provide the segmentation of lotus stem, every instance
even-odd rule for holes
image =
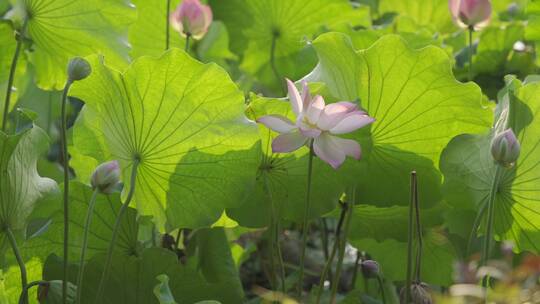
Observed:
[[[93,192],[90,200],[86,217],[84,227],[83,239],[79,266],[79,270],[77,278],[77,297],[76,303],[81,303],[82,289],[82,285],[84,273],[86,252],[88,243],[88,237],[91,225],[92,215],[93,217],[94,208],[97,196],[100,190],[97,187]]]
[[[187,33],[186,35],[185,50],[186,53],[189,53],[189,46],[190,42],[191,34]]]
[[[300,266],[298,284],[298,297],[301,297],[303,288],[303,280],[305,264],[305,254],[307,243],[308,227],[309,221],[310,199],[312,179],[313,163],[314,152],[313,147],[313,140],[311,140],[309,144],[308,168],[307,177],[307,184],[306,201],[304,211],[302,229],[302,239],[300,261]]]
[[[134,194],[136,182],[137,170],[140,163],[140,159],[136,157],[132,165],[132,170],[131,174],[130,187],[128,194],[119,211],[113,228],[111,240],[107,253],[103,271],[97,291],[95,301],[96,304],[99,303],[99,299],[101,298],[103,291],[105,282],[108,278],[109,270],[112,260],[112,257],[118,234],[123,215],[126,212]]]
[[[350,223],[354,209],[355,195],[356,190],[352,188],[351,195],[349,200],[348,205],[343,234],[342,234],[340,239],[337,240],[340,244],[338,260],[336,268],[336,271],[334,275],[334,279],[332,282],[331,298],[330,303],[335,303],[335,299],[337,294],[337,289],[339,284],[345,251],[346,247],[348,231],[349,231]]]
[[[25,17],[21,31],[16,37],[17,42],[15,52],[11,63],[8,80],[6,91],[6,95],[4,105],[4,109],[2,123],[2,131],[6,132],[7,120],[9,110],[13,84],[14,82],[15,74],[19,56],[23,46],[23,40],[27,25],[27,20]]]
[[[480,266],[486,265],[488,260],[489,260],[491,247],[491,243],[493,231],[493,224],[495,209],[495,205],[494,207],[497,192],[499,187],[499,184],[503,169],[500,165],[496,165],[495,174],[493,178],[489,196],[489,199],[487,203],[487,212],[486,231],[481,261]],[[482,281],[482,286],[486,288],[488,285],[488,280],[485,276]]]
[[[410,300],[410,290],[412,282],[413,251],[414,231],[413,223],[414,219],[413,213],[414,207],[415,195],[415,191],[417,182],[417,178],[416,171],[412,171],[410,178],[410,199],[409,210],[408,231],[407,258],[406,281],[404,297],[404,303],[408,304]]]
[[[165,30],[166,36],[166,41],[165,50],[168,50],[170,47],[170,0],[167,0],[166,3],[166,25],[166,32]]]
[[[319,286],[317,293],[316,302],[314,303],[319,304],[320,300],[324,286],[325,279],[329,272],[336,253],[339,245],[339,240],[343,223],[347,212],[347,204],[343,203],[343,204],[340,203],[341,208],[342,208],[336,229],[334,243],[331,252],[320,277]]]
[[[73,82],[69,78],[64,88],[62,96],[61,111],[61,136],[62,156],[64,185],[63,194],[63,211],[64,227],[63,260],[62,296],[63,304],[67,303],[67,284],[69,260],[69,171],[69,157],[67,143],[67,119],[66,115],[67,99],[67,94]]]
[[[27,285],[27,273],[25,264],[20,252],[17,244],[16,239],[10,227],[6,226],[4,230],[6,234],[11,246],[16,259],[20,269],[21,279],[22,292],[19,303],[24,304],[28,303],[28,295],[26,287]]]
[[[472,26],[471,25],[468,29],[469,46],[468,55],[469,66],[468,67],[468,80],[471,81],[473,80],[473,64],[472,60],[473,54],[473,39],[474,27]]]
[[[24,303],[23,298],[24,300],[24,295],[27,295],[30,288],[34,287],[34,286],[50,284],[48,282],[43,280],[38,280],[40,281],[34,281],[30,283],[29,283],[22,289],[21,294],[19,298],[19,304],[23,304]]]

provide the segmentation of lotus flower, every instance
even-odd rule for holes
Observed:
[[[295,124],[287,118],[279,115],[268,115],[258,118],[258,122],[281,134],[272,141],[272,150],[276,153],[292,152],[307,144],[313,143],[314,153],[321,159],[336,169],[345,161],[346,155],[360,160],[362,147],[355,141],[334,136],[351,132],[374,122],[374,118],[369,117],[365,112],[358,110],[357,106],[350,102],[338,102],[326,105],[324,99],[320,96],[311,96],[306,82],[303,83],[303,90],[301,95],[293,83],[287,78],[288,93],[291,106],[297,118]]]
[[[91,182],[92,188],[97,189],[103,193],[108,194],[112,193],[120,180],[120,168],[118,162],[115,160],[100,164],[94,171],[91,177]]]
[[[490,0],[449,0],[449,8],[452,15],[453,21],[459,26],[463,28],[473,28],[476,30],[480,29],[484,27],[489,23],[492,9]]]
[[[493,157],[495,161],[503,166],[508,167],[512,167],[517,160],[520,154],[520,143],[511,129],[508,129],[502,132],[501,132],[494,137],[491,143],[491,152]]]
[[[198,39],[202,38],[206,33],[212,21],[212,12],[210,6],[201,4],[199,0],[184,0],[170,16],[170,21],[173,28],[185,37],[188,36]]]

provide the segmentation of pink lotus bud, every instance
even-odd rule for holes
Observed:
[[[202,5],[199,0],[184,0],[171,15],[170,18],[171,24],[175,30],[179,32],[183,36],[189,36],[198,39],[202,38],[206,33],[212,21],[212,13],[211,8],[207,5]]]
[[[453,21],[459,26],[463,28],[472,28],[477,30],[484,27],[489,23],[491,15],[492,8],[490,0],[449,0],[449,8],[452,15]]]
[[[360,263],[362,273],[365,278],[375,278],[379,275],[380,271],[380,269],[379,265],[376,261],[372,260],[365,260]]]
[[[91,184],[94,189],[99,189],[102,193],[109,194],[113,192],[115,187],[118,183],[120,179],[120,168],[118,163],[115,159],[114,161],[107,162],[100,165],[96,168],[91,177]]]
[[[511,129],[508,129],[495,135],[491,143],[491,152],[493,157],[496,162],[505,167],[512,167],[518,158],[520,154],[520,145],[515,135]]]

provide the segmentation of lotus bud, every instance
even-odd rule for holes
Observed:
[[[62,280],[53,280],[46,283],[39,285],[37,295],[38,302],[41,304],[52,304],[63,303],[62,292],[62,288],[63,284]],[[67,282],[67,303],[71,304],[76,302],[76,297],[77,289],[76,285],[72,284],[71,282]]]
[[[180,33],[184,37],[188,36],[197,39],[202,38],[206,33],[212,21],[212,12],[210,6],[201,4],[199,0],[184,0],[170,16],[170,22],[173,28]]]
[[[120,168],[118,162],[115,160],[100,164],[94,171],[91,177],[91,184],[93,189],[99,189],[100,192],[107,194],[109,194],[113,192],[120,179]]]
[[[74,81],[78,81],[84,79],[90,75],[92,70],[90,64],[83,58],[79,57],[75,57],[70,60],[68,64],[67,72],[69,80]]]
[[[379,265],[376,261],[372,260],[365,260],[360,263],[362,273],[365,278],[375,278],[379,275],[380,269]]]
[[[463,28],[472,28],[476,30],[480,29],[484,27],[489,23],[491,15],[492,8],[490,0],[449,0],[449,8],[453,19],[455,23],[459,26]]]
[[[491,152],[493,157],[496,162],[503,166],[508,168],[512,167],[517,160],[520,154],[520,145],[515,135],[511,129],[508,129],[495,135],[491,143]]]
[[[433,302],[429,291],[429,287],[426,283],[422,282],[414,282],[410,288],[410,303],[405,298],[405,287],[402,288],[400,292],[400,303],[405,304],[413,303],[414,304],[432,304]]]

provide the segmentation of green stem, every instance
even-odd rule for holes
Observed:
[[[108,278],[109,268],[112,261],[112,257],[114,249],[118,235],[119,229],[122,221],[123,215],[126,212],[134,194],[136,182],[137,170],[140,162],[140,158],[136,158],[133,163],[130,182],[130,186],[128,194],[119,211],[113,228],[112,235],[107,254],[99,285],[97,291],[95,301],[96,304],[99,303],[99,299],[101,298],[103,291],[105,282]]]
[[[362,254],[358,249],[357,253],[354,266],[353,275],[351,282],[351,289],[352,291],[355,287],[357,279],[357,275],[359,267],[360,262],[362,258]]]
[[[21,279],[22,292],[21,299],[23,301],[18,301],[22,304],[28,303],[28,296],[26,288],[27,284],[27,273],[25,264],[20,253],[19,248],[17,244],[16,239],[10,227],[5,227],[5,231],[20,269]]]
[[[313,159],[314,155],[313,146],[313,140],[311,140],[309,144],[308,168],[307,177],[307,183],[306,202],[304,207],[304,211],[302,229],[302,240],[300,260],[300,269],[298,283],[298,297],[301,297],[303,288],[303,279],[305,263],[305,256],[307,241],[308,230],[310,203],[311,186],[313,166]]]
[[[282,91],[284,94],[284,90],[280,74],[277,68],[275,61],[275,53],[276,49],[277,39],[280,36],[276,34],[273,34],[272,38],[270,54],[270,65],[273,73],[276,79],[279,84]]]
[[[17,42],[15,52],[11,63],[8,80],[6,91],[6,95],[4,105],[4,109],[2,123],[2,131],[5,132],[7,124],[7,119],[10,106],[10,102],[15,75],[17,65],[20,54],[23,44],[23,40],[26,29],[27,23],[27,19],[23,20],[23,25],[21,29],[20,35],[17,35]]]
[[[351,217],[352,219],[353,208],[355,200],[355,189],[353,189],[351,194],[350,200],[348,203],[348,212],[346,216],[345,224],[344,228],[344,232],[341,236],[340,240],[337,241],[340,242],[340,246],[338,260],[336,268],[336,271],[334,275],[334,279],[332,282],[331,299],[330,303],[335,303],[335,300],[340,279],[343,262],[345,253],[345,249],[347,241],[347,237],[350,225]]]
[[[62,293],[63,304],[67,303],[67,290],[68,266],[69,242],[69,171],[69,157],[67,143],[67,119],[66,115],[67,99],[67,95],[72,83],[72,80],[68,79],[63,91],[61,109],[61,139],[62,151],[63,173],[64,182],[63,197],[63,217],[64,221],[63,264]]]
[[[473,53],[473,35],[474,29],[471,25],[468,29],[469,39],[469,47],[468,58],[469,62],[468,71],[468,80],[471,81],[473,80],[473,65],[472,61]]]
[[[316,300],[315,304],[319,304],[323,289],[324,289],[324,283],[332,264],[339,245],[339,240],[343,223],[345,219],[347,212],[347,204],[340,204],[341,208],[342,208],[336,229],[335,234],[334,243],[329,257],[321,274],[319,284],[319,288],[317,292]]]
[[[165,50],[168,50],[170,47],[170,0],[166,0],[166,6],[167,4],[166,11],[166,45]]]
[[[386,304],[386,300],[384,286],[382,279],[378,273],[376,276],[379,286],[380,294],[381,292],[382,302],[384,304]]]
[[[493,222],[495,210],[495,205],[494,207],[497,191],[498,193],[499,184],[503,169],[500,165],[496,165],[495,174],[492,181],[489,198],[487,205],[487,212],[488,212],[486,232],[485,236],[481,262],[480,266],[486,265],[488,260],[490,256],[491,243],[493,231]],[[487,287],[488,281],[485,277],[482,282],[482,287]]]
[[[409,214],[408,229],[407,260],[406,279],[405,292],[404,303],[407,304],[410,302],[410,291],[412,280],[412,276],[413,242],[414,236],[413,217],[413,213],[415,196],[415,192],[417,180],[416,171],[412,171],[410,179],[410,197]]]
[[[415,279],[417,283],[420,283],[421,264],[423,245],[420,213],[418,195],[418,185],[415,181],[414,196],[414,201],[416,225],[416,233],[418,242],[418,246],[416,254],[415,275]]]
[[[323,252],[325,260],[328,260],[329,254],[328,232],[328,226],[326,220],[326,218],[321,218],[320,223],[321,221],[322,231],[322,235],[321,233],[322,238]]]
[[[186,35],[185,50],[186,53],[189,53],[189,46],[191,35],[192,34],[188,33]]]
[[[24,295],[27,295],[30,288],[35,286],[42,285],[46,285],[50,283],[48,281],[40,280],[38,281],[34,281],[30,283],[28,283],[22,290],[19,299],[19,304],[23,304],[24,303],[23,298],[24,300]]]
[[[280,276],[281,290],[285,294],[285,276],[284,272],[283,259],[281,255],[281,249],[279,237],[280,230],[279,225],[279,213],[277,210],[273,200],[273,196],[269,184],[268,177],[265,171],[264,174],[264,188],[265,192],[270,204],[271,208],[271,220],[270,226],[271,232],[270,249],[272,268],[273,276],[276,272],[274,267],[275,263],[275,255],[279,256],[278,257],[278,264]]]
[[[286,291],[285,282],[285,271],[282,253],[281,249],[280,240],[279,235],[280,237],[280,230],[281,232],[279,221],[278,221],[276,225],[276,247],[278,259],[278,266],[280,270],[281,290],[284,295]]]
[[[88,237],[91,225],[91,221],[97,196],[100,190],[97,187],[93,192],[90,200],[88,209],[85,221],[84,228],[83,238],[81,252],[79,267],[79,270],[77,278],[77,299],[76,303],[80,304],[81,303],[83,275],[84,275],[85,261],[86,252],[88,241]]]

